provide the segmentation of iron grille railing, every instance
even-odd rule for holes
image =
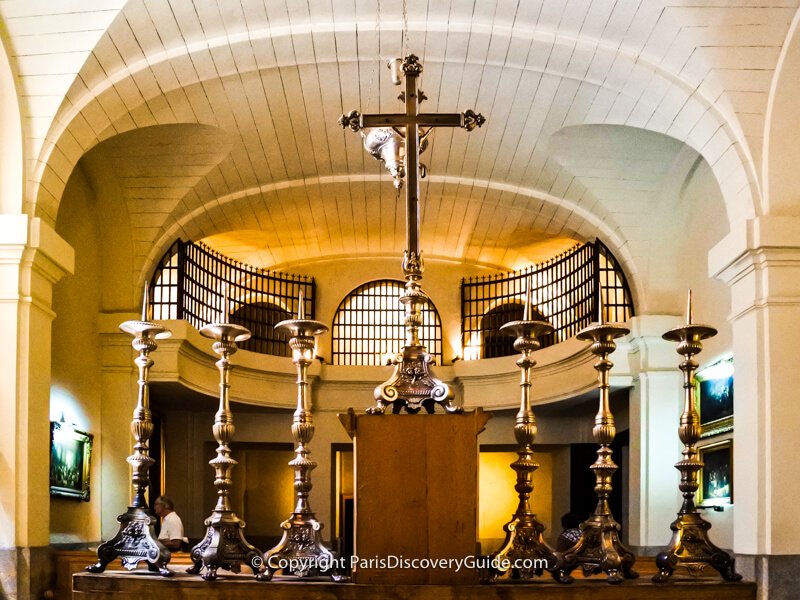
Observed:
[[[597,240],[573,248],[549,261],[515,272],[462,280],[461,289],[463,359],[489,358],[516,354],[512,338],[501,333],[498,329],[505,323],[522,318],[527,285],[530,281],[535,314],[530,318],[545,320],[553,325],[555,331],[541,340],[543,347],[566,340],[598,318],[597,289],[602,287],[606,321],[624,322],[634,315],[634,307],[625,275],[610,251],[602,242]]]
[[[399,299],[405,291],[404,282],[386,279],[366,283],[351,291],[341,302],[333,318],[332,339],[333,365],[384,365],[387,358],[398,353],[405,340],[405,310]],[[422,325],[419,329],[419,337],[429,353],[441,364],[442,356],[442,333],[440,317],[433,303],[429,301],[422,309]]]
[[[282,356],[291,356],[287,336],[275,331],[274,324],[297,314],[299,291],[303,291],[306,316],[313,319],[315,307],[315,283],[313,278],[259,269],[221,255],[203,244],[178,240],[170,247],[161,260],[152,277],[150,302],[154,319],[184,319],[198,329],[211,322],[223,319],[224,294],[227,288],[229,303],[229,314],[226,319],[248,328],[253,335],[250,339],[240,344],[240,348],[260,353]]]

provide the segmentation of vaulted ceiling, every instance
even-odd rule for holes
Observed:
[[[674,202],[674,186],[692,175],[699,159],[707,161],[719,182],[728,212],[753,213],[758,202],[758,175],[768,92],[781,47],[798,6],[796,0],[762,2],[699,0],[409,0],[402,2],[355,0],[98,0],[8,0],[0,3],[6,45],[18,75],[27,139],[27,203],[38,216],[55,223],[64,188],[78,161],[91,150],[90,177],[117,177],[137,245],[134,272],[138,278],[176,237],[205,239],[223,251],[271,267],[322,257],[399,254],[403,248],[404,213],[381,166],[364,152],[360,138],[335,124],[339,114],[357,108],[364,112],[400,110],[384,61],[407,51],[419,54],[425,68],[420,85],[427,95],[426,111],[480,110],[489,119],[480,131],[437,130],[423,159],[431,173],[424,184],[422,249],[429,255],[511,269],[564,248],[574,239],[604,238],[632,274],[645,274],[654,237],[646,222],[659,204]]]

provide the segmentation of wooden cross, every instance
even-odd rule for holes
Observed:
[[[419,243],[420,224],[419,219],[419,199],[420,193],[419,180],[420,128],[429,127],[459,127],[471,131],[485,122],[485,118],[470,109],[462,113],[419,113],[419,104],[426,99],[424,92],[418,89],[418,78],[423,69],[418,57],[412,54],[406,57],[402,63],[402,70],[405,76],[405,92],[398,97],[405,102],[405,113],[383,114],[361,114],[355,110],[346,115],[342,115],[338,122],[344,128],[349,128],[356,132],[363,129],[380,127],[405,128],[405,158],[407,222],[406,235],[406,256],[404,262],[404,270],[408,276],[410,271],[421,276],[421,265]],[[399,74],[393,74],[393,81],[400,86]]]

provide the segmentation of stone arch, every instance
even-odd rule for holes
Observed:
[[[784,43],[774,75],[771,87],[765,126],[763,171],[762,171],[764,194],[762,202],[762,211],[766,214],[786,216],[800,216],[800,180],[797,176],[797,166],[800,162],[800,147],[797,142],[800,131],[800,118],[797,111],[797,99],[800,94],[800,12],[798,11]]]
[[[565,122],[630,124],[638,121],[646,129],[671,135],[689,144],[707,159],[722,187],[729,219],[754,216],[757,211],[758,188],[747,146],[734,117],[722,108],[699,87],[688,83],[642,56],[635,56],[592,39],[577,39],[553,33],[554,43],[579,53],[607,53],[607,64],[625,64],[633,74],[631,85],[618,89],[606,72],[594,78],[580,78],[566,69],[556,72],[528,64],[505,64],[504,69],[538,70],[550,76],[591,88],[588,92],[604,99],[597,107],[599,100],[583,115],[565,116]],[[300,44],[309,41],[317,26],[298,28],[286,27],[254,32],[247,39],[223,37],[186,48],[184,54],[176,53],[157,55],[112,74],[64,108],[49,136],[35,179],[41,182],[37,194],[37,214],[52,219],[57,211],[60,183],[66,179],[63,171],[76,163],[80,154],[102,139],[136,126],[125,103],[116,103],[118,114],[107,115],[107,122],[99,125],[100,133],[87,135],[86,127],[72,128],[72,122],[83,122],[83,113],[106,114],[101,108],[104,101],[119,94],[117,87],[155,64],[166,64],[209,51],[210,47],[230,47],[272,37],[288,37]],[[501,37],[542,36],[545,32],[526,33],[515,29],[493,33]],[[357,57],[339,57],[322,54],[314,56],[315,62],[358,61]],[[438,60],[471,63],[467,56],[438,57],[431,55],[424,58],[434,63]],[[355,37],[358,28],[356,23],[344,24],[338,35]],[[142,105],[153,99],[137,91],[137,97],[127,98],[128,103]],[[438,27],[453,28],[464,24],[431,23],[424,26],[429,29]],[[648,94],[647,89],[669,89],[669,100],[664,100],[664,94]],[[195,80],[190,75],[188,80],[175,81],[175,88],[191,85]],[[620,102],[627,109],[621,112],[610,109]],[[170,118],[154,113],[149,118],[164,121]],[[64,135],[70,140],[69,144],[60,144]],[[166,89],[157,92],[153,97],[170,91]],[[57,161],[51,160],[53,152],[59,156]],[[225,71],[214,76],[225,77]],[[203,81],[197,74],[196,82]]]

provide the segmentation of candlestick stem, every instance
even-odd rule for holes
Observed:
[[[145,284],[145,300],[143,305],[141,321],[133,320],[122,323],[119,329],[133,336],[132,345],[138,354],[134,361],[138,369],[138,388],[137,403],[134,409],[131,429],[135,442],[132,455],[126,459],[132,468],[133,497],[127,511],[117,517],[120,527],[116,535],[110,540],[100,545],[97,550],[98,562],[86,568],[88,572],[101,573],[114,558],[119,558],[126,569],[135,569],[139,562],[146,561],[149,570],[167,577],[175,575],[166,567],[172,554],[156,537],[154,526],[158,519],[147,506],[146,491],[149,485],[149,468],[155,462],[149,453],[149,440],[154,429],[149,399],[149,372],[154,363],[149,355],[157,349],[156,340],[170,337],[171,332],[163,326],[147,321],[144,317],[147,311],[147,285]]]
[[[283,532],[282,538],[277,545],[264,554],[267,565],[267,577],[272,577],[279,569],[285,575],[304,577],[310,575],[329,575],[333,581],[344,582],[350,580],[336,567],[335,554],[323,544],[321,531],[324,525],[317,520],[309,502],[309,497],[312,486],[311,473],[318,463],[309,458],[309,445],[315,433],[308,377],[308,369],[313,362],[316,337],[328,330],[327,326],[318,321],[300,318],[304,315],[302,292],[299,299],[298,319],[285,320],[276,325],[276,330],[290,334],[289,345],[292,350],[292,359],[297,371],[297,405],[293,416],[291,430],[295,445],[295,458],[288,463],[294,470],[294,492],[295,506],[292,515],[280,525]],[[298,565],[293,571],[279,565]]]
[[[216,364],[220,374],[218,410],[215,415],[212,431],[218,445],[215,458],[208,462],[215,470],[214,486],[217,490],[217,502],[212,514],[204,521],[207,531],[204,539],[191,550],[190,555],[193,565],[186,572],[194,575],[202,572],[202,578],[207,581],[215,580],[220,567],[238,574],[242,564],[249,566],[258,581],[268,580],[262,553],[248,542],[244,535],[245,522],[233,512],[230,502],[230,490],[233,484],[232,471],[238,462],[232,458],[230,445],[233,439],[235,431],[229,396],[231,364],[230,357],[238,351],[237,343],[250,339],[250,331],[239,325],[223,322],[208,325],[199,330],[202,336],[215,340],[212,348],[220,357]],[[223,306],[227,317],[228,294],[225,286]]]
[[[520,389],[520,408],[516,415],[514,433],[518,446],[518,458],[510,465],[517,475],[515,489],[518,494],[519,502],[511,521],[504,525],[505,539],[500,548],[489,556],[491,564],[485,583],[492,583],[510,571],[513,578],[530,578],[534,575],[542,575],[544,568],[538,560],[547,565],[548,571],[556,565],[556,555],[543,539],[544,525],[537,518],[530,505],[530,498],[533,491],[533,474],[540,466],[535,460],[532,447],[537,431],[537,427],[531,400],[531,372],[536,363],[531,354],[540,347],[539,337],[553,332],[553,327],[547,322],[524,319],[505,324],[499,329],[504,333],[516,336],[513,347],[522,354],[516,363],[521,372]],[[529,284],[526,295],[526,315],[530,302],[531,288]],[[532,564],[530,568],[515,566],[527,563]]]
[[[633,569],[636,557],[622,543],[620,536],[621,526],[615,521],[608,502],[612,491],[612,477],[618,468],[612,459],[611,445],[616,435],[615,421],[610,406],[609,377],[613,364],[608,357],[616,348],[615,339],[629,333],[628,329],[618,324],[599,322],[578,332],[577,339],[591,342],[590,351],[600,359],[593,366],[598,371],[599,389],[599,410],[595,417],[593,437],[599,445],[597,461],[590,467],[596,478],[595,490],[597,497],[597,505],[594,512],[581,526],[581,536],[574,546],[562,553],[556,552],[558,559],[555,569],[559,582],[572,583],[571,571],[580,566],[585,573],[606,573],[608,583],[617,584],[626,578],[633,579],[639,576]],[[602,301],[598,307],[602,314]]]
[[[693,323],[692,293],[689,289],[687,304],[687,325],[669,330],[662,337],[666,340],[678,343],[677,351],[683,358],[679,366],[683,374],[684,406],[680,419],[679,436],[684,446],[682,453],[683,458],[674,465],[681,473],[679,488],[683,496],[683,501],[676,520],[670,526],[672,533],[670,544],[655,558],[659,573],[652,578],[657,583],[667,582],[677,568],[684,568],[692,575],[700,575],[708,565],[717,570],[724,579],[730,581],[739,581],[743,577],[735,571],[735,558],[712,543],[708,534],[711,524],[703,519],[696,507],[694,499],[699,486],[699,474],[704,466],[696,446],[701,434],[700,416],[696,408],[695,389],[695,375],[698,365],[693,358],[702,351],[702,340],[715,336],[717,332],[713,327]]]

